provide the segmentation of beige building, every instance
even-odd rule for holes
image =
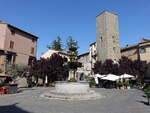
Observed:
[[[9,24],[3,23],[1,20],[0,23],[0,69],[3,70],[4,73],[6,69],[6,64],[16,64],[25,65],[29,65],[36,56],[37,46],[37,41],[38,37],[31,34],[18,28],[13,26]]]
[[[125,56],[132,60],[137,60],[138,59],[144,61],[150,62],[150,40],[148,39],[146,39],[142,38],[140,43],[133,45],[128,45],[125,47],[121,49],[121,55],[124,56]]]
[[[50,49],[48,51],[44,52],[41,56],[41,58],[45,58],[46,59],[51,57],[51,55],[55,53],[58,54],[63,57],[67,58],[69,61],[69,54],[68,56],[67,52],[63,51],[58,51]]]

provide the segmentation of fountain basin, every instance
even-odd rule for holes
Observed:
[[[89,92],[89,83],[87,82],[57,82],[55,87],[56,93],[67,94],[84,94]]]
[[[54,99],[69,100],[90,100],[97,99],[103,97],[98,93],[96,93],[93,89],[92,91],[89,87],[89,83],[87,82],[56,82],[55,88],[54,90],[50,90],[50,91],[41,95],[42,97],[46,97],[50,99]]]

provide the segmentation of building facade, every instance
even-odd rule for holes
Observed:
[[[121,56],[125,56],[134,61],[134,60],[138,60],[145,61],[148,63],[150,62],[150,40],[148,39],[142,38],[140,42],[137,44],[132,45],[128,45],[125,47],[121,48]],[[85,54],[78,55],[81,57],[79,57],[79,61],[84,64],[82,68],[80,68],[80,72],[91,74],[93,74],[92,69],[94,66],[94,64],[97,60],[97,55],[96,42],[95,42],[91,44],[90,43],[90,47],[89,52],[88,52]],[[88,57],[89,59],[89,60],[87,59]],[[88,64],[87,62],[88,60]]]
[[[69,56],[66,51],[59,51],[51,49],[47,50],[49,51],[44,52],[41,56],[41,58],[45,58],[46,59],[51,57],[53,53],[54,54],[55,53],[61,56],[62,57],[67,58],[69,61]]]
[[[104,12],[97,16],[96,19],[96,37],[97,53],[97,60],[100,61],[104,62],[107,59],[112,59],[114,61],[118,61],[120,59],[121,55],[120,51],[119,38],[118,21],[118,16],[116,14],[106,11],[104,11]]]
[[[77,72],[81,74],[84,73],[82,74],[89,75],[91,72],[91,67],[90,54],[89,52],[82,54],[78,56],[78,62],[82,63],[82,67],[78,68]]]
[[[79,55],[78,60],[80,62],[83,64],[84,64],[82,68],[80,68],[77,70],[86,74],[86,75],[91,74],[93,74],[92,70],[96,61],[100,61],[104,62],[107,59],[112,59],[114,62],[115,63],[122,57],[120,56],[125,56],[132,60],[140,60],[150,62],[150,40],[148,39],[142,38],[140,42],[138,44],[132,45],[127,45],[126,47],[122,48],[120,48],[119,43],[118,17],[117,15],[107,11],[104,11],[104,12],[97,16],[96,19],[96,42],[90,44],[89,51],[86,53]]]
[[[89,52],[79,55],[78,60],[80,62],[85,65],[82,66],[84,67],[79,68],[78,71],[83,72],[87,75],[88,74],[93,74],[92,69],[93,68],[96,61],[100,61],[104,62],[107,59],[111,59],[115,62],[117,62],[121,57],[119,42],[119,38],[118,21],[118,17],[117,15],[107,11],[104,11],[104,12],[97,16],[96,19],[96,42],[90,44]]]
[[[3,23],[1,20],[0,22],[0,68],[5,74],[6,69],[6,65],[9,64],[11,65],[12,64],[29,65],[36,56],[37,47],[37,43],[38,37],[24,31],[20,29],[9,24]]]
[[[139,60],[137,59],[144,61],[150,62],[150,40],[148,39],[142,38],[140,42],[138,44],[132,45],[128,45],[125,47],[121,49],[121,55],[124,56],[125,56],[132,60]]]

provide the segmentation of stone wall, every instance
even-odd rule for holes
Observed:
[[[121,56],[119,44],[119,38],[118,21],[118,16],[115,14],[105,11],[106,12],[104,12],[96,17],[96,35],[97,51],[97,60],[101,61],[105,61],[107,59],[117,60],[117,61],[119,60]]]
[[[82,63],[82,67],[78,68],[77,72],[82,73],[86,74],[84,75],[89,75],[91,72],[91,65],[89,52],[88,54],[81,56],[78,60],[78,62]]]

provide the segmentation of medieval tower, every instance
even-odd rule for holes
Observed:
[[[104,12],[97,16],[96,19],[96,36],[97,52],[97,60],[100,61],[104,62],[107,59],[112,59],[113,61],[117,61],[119,60],[121,56],[119,44],[119,38],[118,21],[118,17],[117,15],[107,11],[104,11]]]

